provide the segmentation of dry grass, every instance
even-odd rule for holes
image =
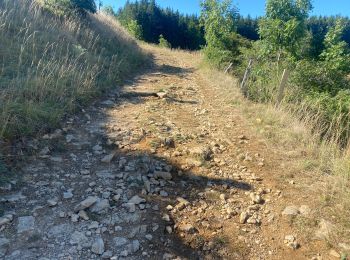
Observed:
[[[350,148],[345,149],[340,147],[336,133],[333,139],[322,138],[321,133],[324,133],[324,126],[319,124],[320,120],[314,113],[309,113],[302,106],[297,110],[284,103],[277,108],[274,103],[255,103],[246,99],[241,95],[237,81],[230,76],[220,72],[205,69],[204,74],[215,84],[220,86],[226,94],[227,99],[226,102],[230,102],[235,108],[239,110],[258,135],[263,136],[268,142],[264,143],[269,146],[269,150],[274,151],[282,157],[288,165],[288,171],[280,178],[283,178],[290,173],[301,182],[305,182],[302,188],[302,192],[306,192],[314,195],[317,204],[312,206],[318,211],[317,220],[323,218],[332,221],[336,226],[335,234],[330,243],[336,247],[339,242],[346,243],[350,243]]]
[[[10,139],[35,134],[55,126],[64,115],[83,105],[110,88],[117,87],[123,78],[128,75],[145,62],[146,57],[137,44],[119,25],[115,20],[102,14],[88,15],[84,20],[76,18],[59,18],[41,8],[37,3],[30,0],[5,0],[0,2],[0,138]]]

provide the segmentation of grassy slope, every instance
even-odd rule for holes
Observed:
[[[224,73],[204,68],[203,73],[210,79],[212,83],[221,86],[224,90],[228,86],[237,86],[230,89],[234,94],[232,101],[232,106],[240,111],[256,133],[267,140],[266,144],[277,154],[285,160],[281,161],[285,166],[285,172],[281,172],[279,182],[288,184],[291,180],[298,182],[294,187],[297,196],[307,194],[309,199],[306,203],[313,207],[316,223],[322,219],[330,220],[335,226],[332,231],[332,235],[327,242],[335,248],[339,248],[338,243],[350,243],[350,149],[341,149],[336,141],[321,139],[315,130],[314,120],[306,115],[302,118],[296,113],[285,107],[277,107],[272,103],[265,104],[252,102],[247,99],[243,98],[235,79]],[[292,224],[303,232],[306,228],[298,223]],[[319,226],[306,226],[307,229],[316,230]],[[309,239],[313,239],[313,232]],[[281,163],[279,160],[272,163]]]
[[[106,90],[117,86],[121,79],[129,74],[145,62],[146,57],[137,44],[119,25],[115,20],[102,14],[88,15],[83,22],[76,19],[65,19],[56,17],[41,8],[31,0],[5,0],[0,2],[0,139],[11,139],[36,134],[55,126],[66,113],[74,111],[78,107],[83,105]]]

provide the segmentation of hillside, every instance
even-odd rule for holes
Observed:
[[[34,2],[27,0],[18,1],[0,1],[0,59],[0,91],[0,138],[11,139],[36,134],[55,126],[66,113],[73,111],[85,104],[95,97],[109,89],[117,87],[121,80],[143,64],[146,58],[136,43],[119,25],[115,19],[102,14],[95,15],[89,14],[85,19],[71,18],[60,18],[41,8]]]
[[[60,17],[26,0],[0,2],[0,74],[0,122],[1,130],[0,145],[0,258],[12,260],[23,259],[287,259],[346,259],[350,253],[349,154],[335,142],[320,138],[315,131],[314,121],[297,113],[284,103],[277,105],[273,102],[257,102],[244,96],[239,86],[241,81],[231,75],[208,66],[204,61],[211,49],[200,52],[174,50],[136,41],[126,33],[113,18],[101,13],[72,18]],[[254,87],[252,81],[249,91],[262,90]]]
[[[195,53],[178,52],[147,46],[142,46],[154,55],[156,64],[121,89],[111,92],[107,97],[87,108],[83,115],[70,117],[53,133],[38,139],[38,152],[21,166],[20,180],[13,181],[1,200],[4,216],[0,218],[3,231],[1,253],[8,259],[15,259],[20,255],[26,259],[35,259],[40,257],[86,259],[115,256],[122,256],[128,259],[224,259],[306,259],[322,256],[331,258],[339,252],[329,248],[330,244],[346,250],[348,236],[342,218],[334,213],[331,201],[321,201],[320,196],[328,196],[323,184],[333,179],[318,175],[311,175],[299,164],[315,158],[310,154],[310,137],[307,129],[279,112],[254,105],[243,99],[235,87],[236,83],[232,78],[222,74],[198,69],[201,56]],[[221,77],[221,83],[217,83],[216,77]]]

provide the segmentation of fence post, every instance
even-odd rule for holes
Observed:
[[[240,87],[242,92],[244,96],[247,96],[247,89],[245,88],[246,84],[247,81],[249,76],[252,64],[252,59],[250,59],[246,70]]]
[[[284,69],[283,73],[279,87],[279,90],[277,98],[277,104],[278,106],[281,102],[284,96],[284,93],[285,87],[289,77],[289,71],[288,69]]]
[[[225,69],[224,73],[226,74],[232,66],[233,64],[234,63],[230,63],[228,67]]]

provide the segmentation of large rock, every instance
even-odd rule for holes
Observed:
[[[192,224],[186,223],[188,224],[180,224],[178,227],[179,230],[190,234],[193,234],[197,232],[197,230]]]
[[[244,212],[241,212],[240,216],[240,220],[239,220],[241,224],[247,223],[246,222],[249,217],[249,214],[247,212],[243,211]]]
[[[30,231],[34,230],[35,222],[35,220],[33,216],[23,216],[25,217],[20,217],[18,218],[17,233],[21,233]]]
[[[315,233],[315,238],[320,240],[324,240],[328,241],[329,240],[332,233],[334,229],[334,225],[328,221],[322,219],[319,224],[319,228]]]
[[[191,203],[187,200],[181,197],[177,197],[177,201],[180,203],[184,204],[186,206],[190,204]]]
[[[91,242],[89,240],[85,235],[83,232],[75,231],[72,235],[70,240],[70,244],[73,245],[78,245],[84,248],[87,248],[91,246]]]
[[[114,245],[115,247],[119,248],[127,244],[128,243],[128,239],[127,239],[123,237],[116,237],[113,239]]]
[[[157,96],[162,99],[166,98],[168,95],[166,92],[159,92],[155,94],[157,95]]]
[[[110,163],[113,159],[116,154],[116,152],[112,152],[111,154],[104,156],[101,160],[101,162],[106,163]]]
[[[170,172],[159,171],[155,171],[154,173],[154,177],[158,179],[171,180],[172,178],[172,176]]]
[[[128,202],[128,203],[132,203],[136,205],[143,203],[147,202],[146,201],[146,200],[142,198],[137,195],[133,196]]]
[[[99,199],[90,209],[91,212],[95,213],[99,213],[104,210],[109,208],[110,207],[109,200],[107,199]]]
[[[74,211],[77,212],[81,210],[82,210],[86,209],[90,207],[97,202],[98,198],[99,197],[94,196],[90,196],[88,197],[75,206]]]
[[[139,240],[133,240],[129,246],[129,249],[130,253],[136,253],[140,248],[140,244]]]
[[[300,212],[298,207],[294,206],[288,206],[283,210],[282,215],[285,216],[295,216],[299,214]]]
[[[104,243],[102,239],[103,238],[97,238],[92,245],[91,250],[92,252],[96,254],[101,255],[103,254],[105,250],[104,247]]]

